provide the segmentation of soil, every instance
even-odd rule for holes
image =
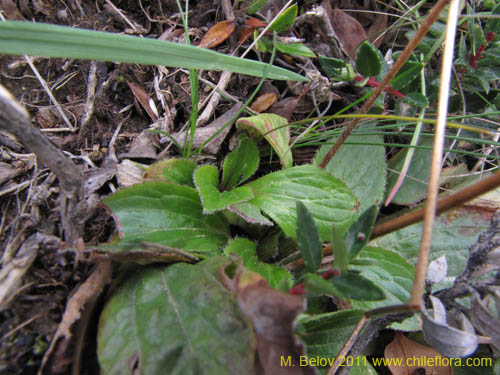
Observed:
[[[65,130],[67,125],[24,57],[0,55],[0,82],[28,111],[34,124],[43,130],[50,140],[83,168],[90,169],[108,166],[111,141],[116,128],[122,125],[113,150],[117,157],[131,151],[131,143],[154,122],[128,83],[138,84],[156,104],[166,128],[172,132],[179,131],[188,119],[191,105],[189,76],[181,70],[105,62],[96,62],[96,88],[93,111],[88,122],[83,121],[88,114],[86,106],[92,62],[80,60],[33,58],[34,65],[47,84],[71,124],[77,127],[77,132]],[[94,265],[82,259],[70,244],[65,243],[58,208],[59,187],[56,178],[26,150],[0,138],[0,160],[21,172],[0,186],[0,191],[13,187],[12,192],[0,195],[0,249],[18,249],[29,236],[38,232],[53,236],[60,241],[46,241],[40,246],[36,257],[7,308],[0,312],[0,374],[25,375],[38,373],[44,356],[60,323],[68,300],[77,288],[90,274]],[[112,8],[109,1],[91,1],[69,0],[65,2],[0,0],[6,19],[18,19],[157,38],[169,30],[170,40],[181,41],[183,33],[176,0],[113,1],[120,13]],[[189,24],[192,43],[196,45],[209,27],[224,19],[219,2],[203,0],[190,3]],[[114,222],[107,211],[101,207],[87,220],[83,242],[87,245],[95,245],[109,241],[116,233]],[[301,119],[314,109],[314,100],[306,87],[292,87],[284,82],[273,82],[264,87],[261,92],[277,92],[282,99],[308,93],[293,107],[294,119]],[[97,319],[103,301],[98,301],[86,334],[81,374],[99,374],[95,350]],[[243,102],[249,97],[259,80],[234,74],[226,91]],[[154,153],[163,157],[179,155],[174,148],[169,149],[155,136],[150,139]],[[345,88],[341,97],[335,97],[327,115],[345,106],[356,89]],[[296,69],[311,63],[306,59],[289,59],[285,56],[278,56],[277,64]],[[294,160],[299,164],[309,161],[317,150],[311,147],[294,150]],[[306,24],[300,29],[306,42],[318,42],[317,30]],[[230,147],[231,132],[216,155],[206,156],[212,160],[221,160]],[[221,52],[230,54],[237,44],[235,36],[216,48]],[[231,103],[223,100],[211,117],[212,121],[231,107]],[[220,72],[202,72],[201,77],[217,84]],[[200,103],[211,92],[203,82],[200,86]],[[102,198],[111,192],[109,185],[105,183],[97,192]],[[149,163],[155,160],[148,156],[135,155],[134,161]],[[270,58],[251,53],[248,58]],[[118,184],[116,177],[109,181],[115,188]],[[163,104],[155,94],[159,91],[163,96]],[[299,1],[299,6],[306,6],[311,1]],[[326,109],[326,103],[321,103],[319,111]],[[282,5],[280,1],[271,1],[274,6]],[[160,77],[156,90],[153,82]],[[271,163],[268,168],[272,169],[277,167]]]

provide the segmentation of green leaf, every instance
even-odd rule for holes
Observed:
[[[425,64],[419,62],[411,61],[407,61],[403,66],[397,76],[391,80],[390,84],[392,88],[396,90],[400,90],[411,84],[420,74]]]
[[[327,281],[317,274],[309,273],[304,277],[306,290],[311,293],[333,295],[346,299],[353,299],[361,301],[370,301],[385,300],[385,294],[383,290],[372,281],[355,272],[346,271],[348,272],[343,272]]]
[[[308,47],[303,44],[299,43],[293,43],[289,44],[278,41],[276,41],[276,48],[279,52],[290,55],[295,56],[302,56],[315,58],[317,56]],[[266,38],[261,38],[260,41],[262,43],[261,47],[264,46],[260,50],[261,52],[272,51],[273,47],[272,41]]]
[[[344,231],[340,230],[334,223],[332,229],[332,237],[331,242],[333,250],[334,258],[334,268],[343,271],[347,270],[348,262],[349,264],[349,259],[346,246],[344,239],[345,238]]]
[[[305,45],[300,43],[296,43],[288,44],[278,41],[276,43],[276,48],[279,52],[293,56],[299,56],[315,58],[316,56],[314,52],[308,47]]]
[[[251,177],[257,170],[259,163],[259,151],[254,141],[249,138],[245,138],[240,141],[239,146],[228,155],[224,161],[223,168],[222,185],[221,190],[225,190],[233,188]]]
[[[304,278],[305,289],[309,293],[317,294],[322,295],[333,295],[342,298],[347,298],[343,294],[334,284],[318,275],[313,273],[307,273]]]
[[[218,278],[219,269],[227,262],[227,258],[215,257],[196,265],[176,264],[167,268],[157,267],[150,267],[132,274],[107,303],[100,318],[98,336],[98,357],[103,375],[128,374],[134,369],[137,373],[157,375],[170,374],[199,375],[226,374],[254,374],[254,344],[253,329],[241,314],[234,294],[227,291]]]
[[[429,101],[427,97],[420,93],[414,92],[406,95],[405,97],[401,98],[401,102],[421,108],[425,108],[429,107]]]
[[[227,209],[236,214],[247,222],[252,224],[256,224],[272,226],[274,224],[264,216],[261,213],[260,209],[256,206],[248,202],[243,202],[241,203],[234,204],[228,207]]]
[[[266,2],[268,0],[251,0],[247,8],[246,9],[246,13],[250,15],[257,13],[262,7]]]
[[[496,17],[489,18],[487,19],[484,31],[487,33],[493,32],[497,34],[497,36],[500,29],[500,18],[497,16],[500,16],[500,4],[497,4],[493,9],[491,12],[491,15]]]
[[[286,9],[271,25],[269,29],[271,31],[281,32],[289,29],[294,23],[297,16],[298,8],[297,4],[293,4],[293,5]]]
[[[111,209],[112,213],[118,220],[120,234],[122,238],[121,244],[144,242],[158,243],[163,245],[182,250],[205,252],[213,252],[223,247],[227,243],[229,236],[229,227],[223,215],[219,214],[207,216],[203,214],[203,210],[197,191],[192,188],[175,184],[158,182],[146,182],[119,191],[103,200],[104,204]],[[109,250],[113,251],[123,250],[118,244]]]
[[[275,289],[279,286],[281,287],[285,286],[287,292],[290,288],[292,283],[291,275],[288,271],[281,267],[271,264],[260,262],[256,254],[257,244],[249,240],[242,238],[234,238],[224,250],[224,254],[229,255],[233,253],[239,255],[246,269],[253,271],[259,274],[268,282],[271,287]]]
[[[289,145],[290,138],[288,123],[286,119],[280,116],[273,114],[260,114],[255,116],[244,118],[240,118],[236,123],[238,128],[242,128],[249,132],[253,137],[264,137],[271,145],[279,157],[283,168],[290,168],[293,164],[293,157]]]
[[[207,49],[150,38],[143,38],[46,24],[14,21],[2,21],[0,25],[0,53],[19,55],[31,55],[53,57],[58,57],[155,65],[160,65],[179,68],[213,70],[223,70],[272,79],[300,81],[308,81],[308,79],[285,69],[254,61],[221,54]]]
[[[322,259],[322,245],[320,241],[318,232],[312,216],[308,209],[302,202],[297,200],[296,202],[297,218],[297,238],[300,251],[305,264],[306,271],[311,272],[315,272],[320,267]]]
[[[311,316],[302,315],[297,318],[295,331],[306,345],[307,357],[313,357],[318,356],[332,362],[363,315],[363,310],[343,310]]]
[[[361,301],[351,301],[354,308],[370,309],[395,304],[402,304],[407,303],[410,295],[414,274],[414,268],[402,257],[396,253],[385,249],[368,246],[363,249],[359,254],[359,259],[372,264],[359,266],[351,265],[352,269],[360,271],[362,276],[374,283],[379,287],[383,289],[386,298],[380,301],[373,302]]]
[[[365,77],[369,77],[376,76],[381,72],[382,66],[382,62],[380,56],[376,47],[369,42],[365,40],[361,45],[356,55],[356,68],[361,75]]]
[[[469,247],[475,244],[479,235],[489,227],[490,217],[483,212],[473,209],[469,209],[464,207],[449,211],[437,217],[433,227],[433,234],[431,244],[430,262],[444,255],[446,257],[448,265],[448,271],[447,278],[443,281],[437,284],[433,285],[433,290],[440,290],[451,286],[452,280],[462,273],[466,264],[469,253]],[[422,228],[422,222],[397,231],[375,240],[374,243],[379,246],[392,250],[408,261],[410,264],[415,265],[417,260]]]
[[[386,181],[386,170],[385,151],[383,146],[369,144],[383,144],[383,137],[370,129],[369,131],[375,133],[368,135],[359,135],[355,133],[343,144],[339,150],[325,168],[327,172],[345,182],[348,187],[352,190],[360,202],[359,213],[365,212],[368,208],[374,205],[378,207],[382,202]],[[313,161],[313,165],[318,165],[331,147],[331,145],[324,145],[319,150]],[[372,123],[365,126],[360,126],[359,131],[363,132],[366,127],[373,127]],[[334,138],[329,142],[335,142],[336,138]]]
[[[307,206],[315,221],[321,241],[329,241],[331,237],[331,226],[333,221],[340,226],[349,224],[355,213],[357,201],[351,191],[339,180],[333,177],[322,169],[307,165],[291,168],[271,173],[245,185],[251,188],[254,193],[254,198],[248,202],[257,206],[277,223],[287,236],[296,239],[296,200],[300,200]]]
[[[147,169],[144,175],[145,181],[158,181],[190,186],[194,188],[193,175],[196,165],[194,161],[186,159],[168,159],[153,164]]]
[[[343,81],[351,81],[355,79],[355,74],[353,70],[351,65],[342,60],[323,56],[319,56],[319,60],[321,67],[328,77],[334,80]]]
[[[415,149],[411,164],[408,169],[405,180],[392,200],[392,203],[403,205],[407,205],[412,204],[421,200],[427,195],[427,183],[429,176],[430,166],[432,155],[432,150],[419,148]],[[400,173],[391,172],[393,171],[400,172],[403,166],[405,158],[408,148],[399,152],[389,161],[388,166],[390,171],[387,181],[387,192],[390,192],[396,183]],[[432,139],[425,138],[418,144],[422,146],[432,146]]]
[[[385,300],[385,294],[383,289],[375,283],[369,279],[364,277],[357,273],[347,271],[349,272],[343,272],[338,276],[334,277],[330,280],[336,289],[339,290],[344,298],[348,298],[363,301],[370,301]]]
[[[253,198],[253,193],[247,186],[239,187],[229,191],[219,192],[218,187],[219,183],[218,178],[218,172],[216,167],[211,165],[203,165],[196,169],[194,176],[194,181],[202,202],[205,213],[210,213],[224,209],[233,204],[247,201]]]
[[[349,261],[353,260],[365,246],[368,242],[374,225],[378,210],[376,206],[372,206],[365,211],[364,211],[350,227],[347,232],[345,236],[345,246],[349,255]]]

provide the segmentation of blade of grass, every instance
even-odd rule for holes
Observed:
[[[31,55],[53,57],[85,59],[177,67],[193,69],[227,70],[232,72],[262,77],[267,64],[256,61],[229,56],[206,49],[170,42],[147,38],[143,38],[47,24],[15,21],[2,21],[0,25],[0,53],[19,55]],[[268,72],[268,78],[277,80],[308,81],[304,76],[279,67],[271,66]]]
[[[404,161],[403,166],[397,180],[393,188],[389,194],[384,205],[388,206],[398,191],[403,182],[405,178],[414,155],[415,150],[414,148],[410,148],[407,153]],[[413,136],[410,143],[411,146],[416,146],[420,137],[421,130],[422,126],[422,121],[425,115],[425,108],[421,110],[419,116],[419,120],[416,125]],[[425,69],[422,69],[420,74],[421,82],[421,92],[424,97],[426,96],[425,75]]]

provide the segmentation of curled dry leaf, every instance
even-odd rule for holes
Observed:
[[[277,99],[277,95],[274,93],[264,93],[255,99],[250,108],[259,113],[266,111],[269,108],[275,103]]]
[[[473,299],[471,306],[472,313],[471,314],[471,319],[474,326],[486,336],[491,337],[492,343],[497,349],[500,349],[500,317],[493,315],[488,307],[488,299],[491,297],[489,296],[482,301],[477,295]]]
[[[452,327],[447,321],[446,311],[444,306],[437,297],[430,296],[433,306],[432,315],[422,306],[422,328],[426,338],[427,342],[444,355],[450,357],[464,357],[474,353],[478,345],[478,339],[475,333],[472,325],[463,314],[459,314],[460,325],[460,329]]]
[[[158,112],[156,107],[153,101],[144,89],[139,85],[135,83],[131,82],[127,82],[128,85],[135,97],[142,107],[147,113],[153,122],[156,122],[158,119]]]
[[[250,321],[256,336],[257,352],[255,370],[257,374],[268,375],[312,375],[316,372],[310,366],[300,366],[299,357],[305,355],[303,345],[294,332],[294,322],[297,316],[305,310],[305,300],[300,296],[293,296],[271,288],[267,282],[261,276],[254,272],[245,270],[240,265],[233,280],[227,280],[225,268],[220,271],[225,284],[235,289],[240,309]],[[290,359],[290,365],[281,366],[281,358]]]
[[[235,28],[235,22],[233,21],[225,20],[218,23],[211,27],[205,35],[200,42],[199,47],[209,48],[213,48],[217,46],[223,42],[234,32]]]
[[[406,337],[400,332],[396,332],[395,338],[390,344],[386,346],[384,355],[387,360],[388,366],[393,375],[399,375],[418,374],[419,369],[423,369],[422,373],[437,375],[453,375],[453,368],[449,365],[444,367],[443,357],[439,352],[431,348],[418,343]]]

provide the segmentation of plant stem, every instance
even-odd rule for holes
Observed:
[[[461,0],[452,0],[449,8],[444,51],[442,61],[437,123],[435,129],[435,135],[429,182],[427,193],[427,198],[424,209],[424,220],[421,240],[418,255],[418,259],[416,267],[411,296],[409,303],[411,305],[421,306],[422,301],[422,297],[424,289],[427,265],[430,251],[433,224],[435,219],[439,188],[439,184],[444,144],[449,97],[449,92],[453,62],[454,43],[458,18],[460,11],[459,6]]]
[[[436,206],[436,214],[438,215],[453,208],[457,207],[494,189],[500,186],[500,171],[491,176],[472,185],[460,191],[446,197],[439,201]],[[376,238],[400,229],[419,222],[424,218],[424,209],[422,208],[408,213],[378,225],[373,229],[371,236],[371,240]]]
[[[404,64],[410,56],[424,36],[426,35],[432,25],[437,19],[439,17],[440,13],[448,2],[448,0],[439,0],[422,23],[416,34],[403,51],[390,70],[379,85],[375,89],[373,93],[364,104],[359,111],[360,114],[366,114],[378,97]],[[341,146],[350,135],[358,124],[361,119],[356,119],[348,124],[343,132],[321,162],[319,167],[324,169],[329,162]]]

